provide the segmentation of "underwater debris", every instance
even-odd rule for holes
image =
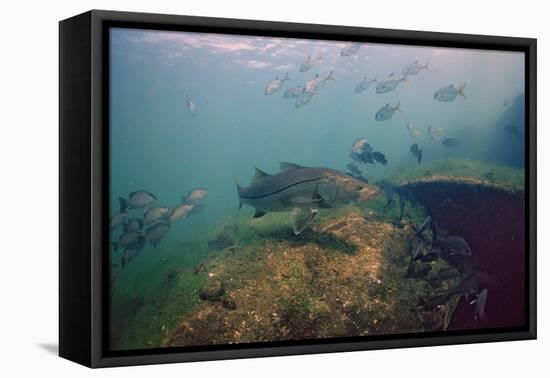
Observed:
[[[496,176],[494,172],[488,172],[484,174],[483,173],[483,177],[492,182],[494,182],[496,180]]]
[[[205,271],[206,269],[205,265],[202,262],[194,267],[193,271],[195,275],[199,274]]]
[[[237,308],[237,307],[236,303],[232,300],[228,299],[224,299],[222,302],[222,306],[227,309],[230,310],[236,310]]]
[[[425,331],[442,330],[454,306],[445,306],[431,316],[428,323],[422,316],[410,316],[410,310],[422,299],[439,295],[440,291],[432,288],[421,279],[404,279],[403,274],[409,259],[407,248],[415,230],[411,227],[397,228],[388,220],[382,221],[377,217],[366,218],[357,206],[323,214],[315,227],[295,238],[277,239],[277,233],[264,232],[262,239],[252,232],[246,242],[235,241],[235,247],[240,252],[234,256],[223,254],[210,255],[203,263],[208,265],[211,276],[198,291],[201,302],[196,308],[182,315],[180,326],[167,333],[162,345],[175,346],[252,342],[304,338],[398,333],[407,330]],[[446,261],[439,260],[431,263],[415,262],[418,278],[429,276],[432,263],[435,270],[450,267]],[[222,283],[232,284],[230,294]],[[354,253],[343,252],[352,246]],[[350,245],[341,246],[342,240]]]
[[[233,237],[226,231],[222,231],[218,236],[212,239],[207,242],[208,248],[212,250],[220,250],[224,249],[233,245],[234,243]]]
[[[209,281],[199,289],[199,297],[201,300],[214,301],[218,301],[222,299],[220,299],[226,292],[224,283],[219,281]]]

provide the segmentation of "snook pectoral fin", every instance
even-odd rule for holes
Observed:
[[[293,231],[295,235],[299,235],[308,225],[310,225],[318,211],[317,209],[295,209],[294,214],[295,218],[293,226]]]
[[[258,209],[255,209],[255,213],[253,217],[253,218],[257,218],[261,217],[266,214],[266,213]]]

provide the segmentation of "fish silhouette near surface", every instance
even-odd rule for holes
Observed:
[[[465,82],[457,87],[451,84],[451,85],[442,88],[436,91],[434,95],[434,99],[443,102],[452,102],[459,96],[466,99],[465,91]]]
[[[391,119],[395,111],[401,111],[400,107],[400,103],[398,101],[398,104],[394,107],[389,104],[389,103],[382,107],[376,112],[375,116],[375,120],[380,122],[381,121],[385,121]]]
[[[265,95],[271,95],[275,93],[281,89],[285,81],[286,81],[290,80],[288,76],[288,72],[287,71],[285,75],[283,78],[279,78],[279,76],[278,76],[268,84],[265,90]]]

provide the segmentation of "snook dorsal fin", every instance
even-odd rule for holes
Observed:
[[[255,174],[252,180],[252,182],[253,182],[260,179],[270,176],[271,175],[261,170],[256,167],[254,167],[255,169]]]
[[[304,167],[294,163],[286,162],[280,162],[280,169],[282,172],[289,171],[297,169],[306,168]]]

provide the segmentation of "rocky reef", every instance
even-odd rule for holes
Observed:
[[[407,221],[397,226],[389,220],[382,221],[373,211],[360,208],[347,208],[321,215],[313,227],[297,237],[292,235],[284,218],[276,215],[247,221],[250,232],[237,238],[240,242],[233,246],[234,250],[211,257],[205,264],[208,278],[199,292],[202,301],[194,310],[182,317],[178,327],[163,340],[162,346],[182,346],[355,336],[407,333],[445,329],[456,303],[451,301],[428,311],[418,307],[420,300],[441,294],[456,282],[448,281],[438,288],[431,287],[425,279],[412,279],[406,275],[409,262],[408,244],[415,231]],[[444,260],[424,264],[427,272],[449,267]]]
[[[389,178],[393,202],[383,195],[364,204],[321,211],[311,226],[298,236],[292,234],[289,213],[273,213],[254,220],[250,214],[228,219],[200,245],[185,246],[185,250],[204,248],[200,259],[186,261],[182,266],[168,257],[163,265],[142,265],[135,274],[133,287],[143,284],[140,275],[158,278],[158,286],[149,278],[144,297],[120,303],[120,308],[115,307],[112,336],[117,349],[152,347],[189,346],[397,334],[522,325],[523,319],[525,253],[523,219],[525,213],[522,170],[465,160],[432,163],[396,171]],[[428,214],[446,232],[463,236],[471,247],[472,255],[411,261],[411,240]],[[488,317],[482,321],[475,318],[469,298],[456,290],[471,272],[475,272],[477,289],[489,289],[486,311]],[[434,236],[431,227],[425,231],[424,255],[430,252]],[[115,290],[115,296],[130,293],[129,277],[122,277],[122,285]],[[457,272],[440,280],[441,272]],[[171,249],[158,254],[180,253]],[[405,205],[402,214],[398,196]]]

